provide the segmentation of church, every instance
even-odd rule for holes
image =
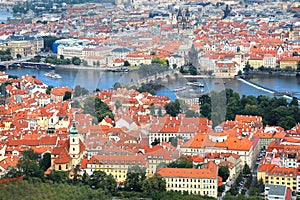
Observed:
[[[81,137],[78,133],[78,131],[75,124],[74,120],[71,127],[69,130],[68,138],[65,140],[60,140],[57,146],[58,147],[53,148],[52,152],[51,153],[51,167],[53,170],[60,171],[70,171],[78,165],[85,154],[86,153],[84,144],[83,143]]]

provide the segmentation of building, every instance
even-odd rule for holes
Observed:
[[[216,153],[234,153],[240,156],[241,164],[247,163],[251,167],[254,165],[255,159],[254,159],[259,151],[260,147],[259,146],[259,137],[245,138],[239,138],[235,136],[236,133],[232,135],[232,130],[223,130],[223,127],[217,126],[214,130],[210,130],[203,133],[197,133],[194,137],[190,139],[179,148],[180,152],[186,155],[199,155],[204,157],[207,152]]]
[[[299,185],[300,185],[297,181],[297,175],[298,171],[297,168],[289,168],[279,167],[273,164],[265,164],[258,167],[257,176],[258,180],[262,179],[265,185],[266,184],[273,184],[283,186],[285,186],[289,188],[293,191],[299,192]]]
[[[300,56],[296,56],[294,57],[289,57],[281,59],[279,63],[280,64],[280,68],[283,69],[290,68],[296,70],[300,67],[299,62],[300,64]]]
[[[127,173],[129,169],[137,165],[141,167],[147,167],[147,162],[144,157],[145,156],[127,155],[129,156],[123,155],[96,155],[87,160],[83,160],[82,164],[81,162],[81,167],[84,171],[90,175],[92,175],[94,171],[100,170],[103,171],[109,175],[110,174],[113,176],[118,183],[123,183],[125,182]]]
[[[68,139],[63,141],[56,147],[51,151],[51,165],[52,169],[56,170],[65,171],[69,171],[76,167],[80,162],[85,154],[85,147],[82,141],[81,137],[78,133],[78,131],[75,125],[75,122],[73,121],[72,125],[69,131]]]
[[[52,101],[57,102],[63,101],[63,99],[65,95],[66,92],[71,92],[69,93],[73,94],[73,92],[71,88],[65,87],[56,87],[58,88],[54,88],[51,90],[50,97]],[[72,94],[71,97],[72,99]]]
[[[288,187],[279,185],[267,184],[265,186],[265,199],[268,200],[291,200],[292,198],[292,193],[290,189]]]
[[[165,179],[166,183],[166,191],[172,191],[187,192],[190,194],[201,195],[205,195],[216,198],[217,197],[218,179],[218,168],[216,164],[212,162],[208,162],[208,163],[204,165],[202,169],[186,168],[162,168],[157,171],[157,174],[161,175]]]
[[[149,144],[150,144],[155,141],[165,142],[169,142],[170,138],[175,138],[177,137],[185,139],[189,139],[193,137],[194,137],[195,133],[199,131],[199,130],[206,129],[211,126],[211,121],[206,118],[189,118],[184,116],[186,115],[180,115],[176,117],[173,117],[169,115],[165,115],[164,117],[153,118],[153,121],[151,127],[149,131]]]
[[[237,76],[239,69],[240,71],[239,67],[236,62],[232,61],[217,61],[216,64],[216,66],[214,70],[214,74],[216,78],[233,78],[236,74]]]

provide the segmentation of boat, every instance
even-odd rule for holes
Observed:
[[[61,79],[63,77],[58,74],[54,74],[51,78],[57,79]]]
[[[121,68],[109,69],[106,71],[115,72],[129,72],[129,68],[125,67],[119,67]]]
[[[190,86],[203,87],[204,87],[204,84],[203,84],[199,82],[187,82],[186,84]]]
[[[173,92],[177,92],[181,91],[186,90],[186,87],[182,86],[178,87],[174,89],[173,88]]]
[[[43,75],[45,76],[56,79],[61,79],[62,77],[58,74],[53,73],[55,72],[48,72]]]

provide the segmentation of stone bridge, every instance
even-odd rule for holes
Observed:
[[[152,83],[162,84],[178,80],[181,77],[183,77],[179,71],[180,70],[169,70],[171,71],[166,71],[161,73],[157,73],[153,75],[148,76],[137,80],[133,80],[131,83],[125,84],[124,85],[125,87],[129,87],[134,86],[139,87],[143,84]]]

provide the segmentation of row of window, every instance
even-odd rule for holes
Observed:
[[[203,183],[215,183],[215,180],[211,179],[188,179],[181,178],[183,179],[179,178],[168,178],[168,181],[171,182],[192,182],[196,183],[196,182],[200,183],[201,181],[202,180]]]
[[[196,185],[188,184],[167,184],[167,188],[168,187],[174,188],[172,187],[178,188],[176,187],[183,188],[193,188],[197,189],[195,188],[202,189],[215,189],[215,186],[213,185],[204,185],[200,184]]]

